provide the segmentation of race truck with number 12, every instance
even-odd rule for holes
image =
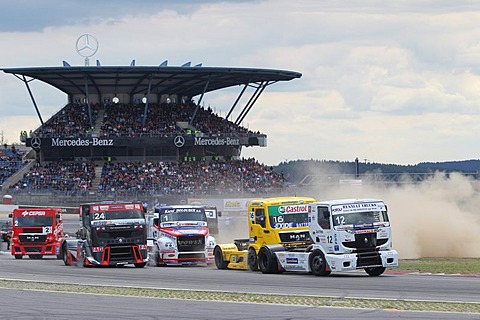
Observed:
[[[147,229],[144,209],[142,203],[138,202],[102,202],[96,203],[81,204],[79,209],[81,228],[77,233],[78,239],[67,239],[63,242],[62,249],[63,260],[65,265],[72,265],[81,264],[85,266],[120,266],[131,264],[138,268],[143,268],[148,261],[147,244]]]
[[[286,247],[290,246],[307,245],[310,240],[308,229],[308,204],[317,200],[310,197],[276,197],[270,198],[252,200],[248,207],[248,227],[249,239],[236,239],[233,243],[219,244],[215,247],[214,253],[216,266],[220,269],[238,269],[245,270],[249,269],[253,271],[258,270],[258,263],[257,256],[261,247],[268,244],[281,244]]]
[[[363,269],[369,276],[378,276],[384,273],[387,267],[398,267],[398,254],[392,247],[391,227],[385,203],[378,199],[344,199],[311,203],[308,207],[309,227],[310,237],[313,243],[308,246],[287,247],[280,245],[265,245],[260,248],[258,255],[258,261],[259,267],[263,273],[276,273],[286,271],[312,273],[317,276],[327,276],[333,271],[346,271],[358,269]]]

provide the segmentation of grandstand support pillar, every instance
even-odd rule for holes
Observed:
[[[25,83],[26,87],[31,99],[37,114],[42,125],[44,124],[44,123],[37,105],[32,92],[28,84],[28,82],[33,80],[35,79],[32,79],[28,81],[26,80],[25,76],[22,76],[22,79],[16,75],[14,76],[21,80]]]
[[[263,91],[269,84],[269,83],[262,82],[257,88],[253,94],[252,95],[248,102],[245,106],[240,114],[237,118],[235,122],[236,125],[240,125],[241,123],[249,112]]]
[[[211,77],[211,75],[209,75],[206,83],[202,93],[197,104],[197,106],[193,114],[189,123],[191,126],[195,118],[197,112],[200,106],[200,104],[207,89],[209,85]]]
[[[148,98],[150,94],[151,90],[151,86],[153,77],[152,73],[149,77],[148,90],[147,89],[146,101],[145,105],[143,118],[142,125],[142,129],[145,128],[146,122],[147,113],[149,104],[149,100]]]
[[[87,73],[84,74],[85,84],[85,88],[86,100],[89,116],[90,127],[92,128],[93,126],[93,122],[91,109],[89,93],[88,88],[88,77]]]
[[[247,88],[249,83],[250,83],[250,79],[244,86],[244,87],[240,93],[236,100],[232,106],[230,110],[225,118],[225,119],[229,120],[228,119],[235,108],[237,104],[243,95]]]

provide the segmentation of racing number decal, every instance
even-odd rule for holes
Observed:
[[[337,225],[341,225],[345,224],[345,218],[342,214],[342,216],[338,216],[338,214],[335,218],[337,221]]]
[[[103,220],[105,219],[105,215],[104,212],[99,213],[97,212],[95,213],[94,214],[94,220]]]
[[[42,233],[51,233],[52,231],[52,226],[44,226],[43,229]]]
[[[333,237],[330,235],[326,237],[327,239],[327,243],[333,243]]]

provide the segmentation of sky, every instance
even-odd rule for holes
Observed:
[[[102,65],[128,66],[134,58],[137,66],[157,66],[165,60],[171,65],[179,66],[189,61],[211,67],[242,67],[289,70],[303,73],[301,78],[268,86],[243,122],[243,126],[268,135],[267,147],[243,148],[243,157],[253,157],[268,165],[299,159],[353,161],[357,158],[370,162],[401,164],[479,159],[480,104],[480,1],[407,0],[393,1],[376,0],[356,1],[311,0],[175,1],[141,0],[92,1],[52,0],[38,1],[16,0],[0,0],[2,15],[0,22],[0,68],[61,66],[64,60],[73,65],[84,65],[84,59],[75,50],[76,39],[85,32],[94,35],[99,40],[99,50],[91,59],[101,61]],[[40,122],[24,84],[12,75],[0,72],[0,139],[12,143],[19,141],[19,131],[38,128]],[[47,119],[65,105],[67,98],[63,93],[40,81],[30,81],[30,86],[43,118]],[[240,92],[240,88],[205,94],[202,101],[224,117]]]

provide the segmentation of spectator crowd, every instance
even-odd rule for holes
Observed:
[[[104,162],[102,172],[98,180],[98,188],[93,189],[92,183],[95,178],[95,164],[91,162],[50,162],[33,166],[23,179],[13,186],[17,192],[50,192],[71,195],[93,192],[99,195],[147,194],[172,195],[193,195],[246,194],[267,193],[281,190],[284,185],[283,175],[251,158],[231,161],[224,160],[177,162]]]

